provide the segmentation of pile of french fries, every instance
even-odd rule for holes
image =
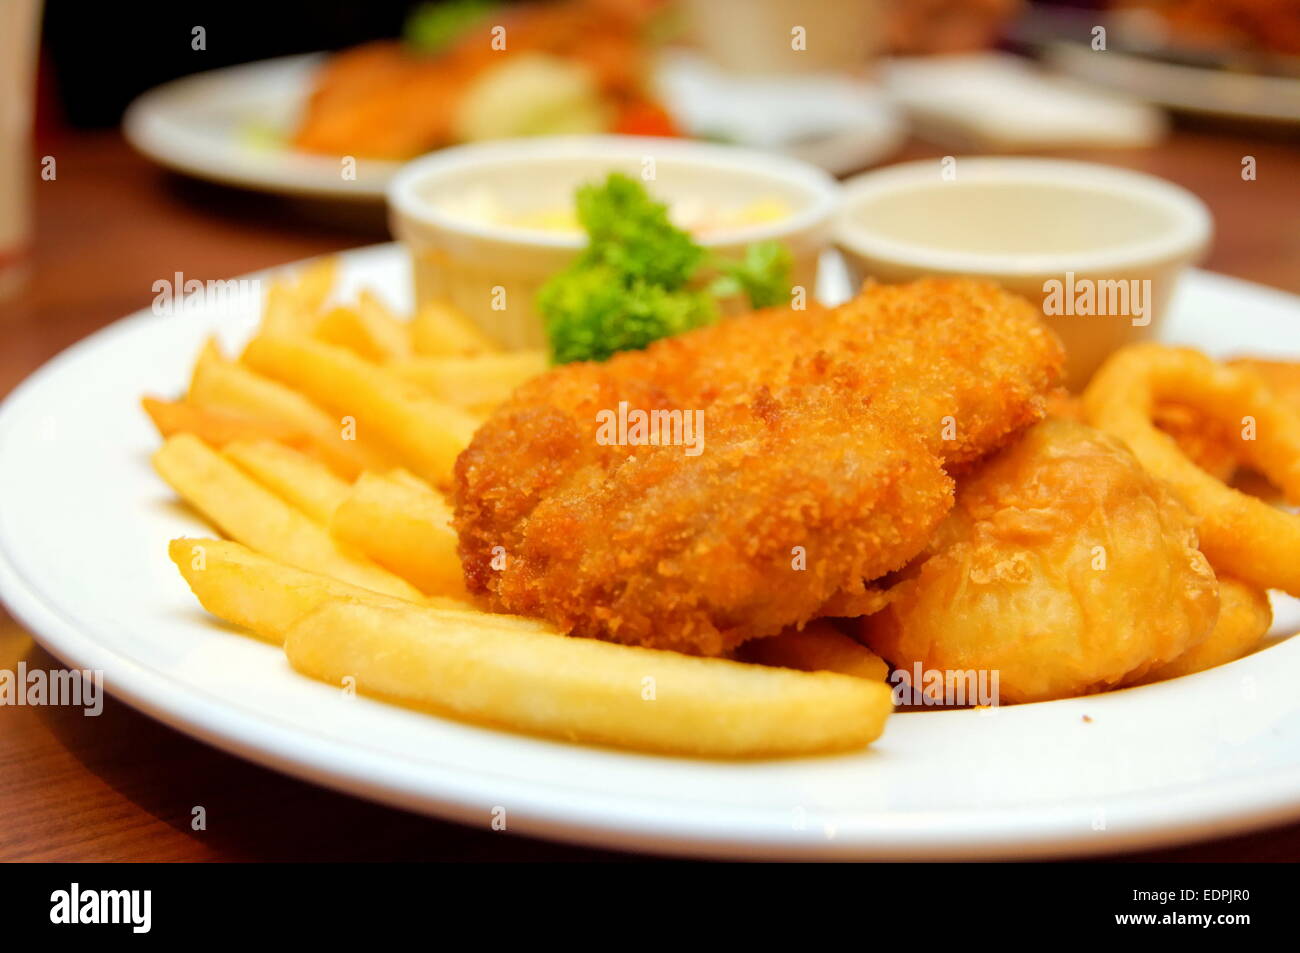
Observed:
[[[159,475],[226,538],[173,539],[169,554],[206,610],[283,648],[292,666],[307,676],[409,707],[539,735],[668,753],[718,757],[774,756],[852,749],[878,738],[893,704],[881,661],[830,626],[766,640],[760,664],[701,658],[565,636],[545,622],[483,611],[465,591],[447,491],[455,459],[486,412],[548,364],[542,352],[504,352],[451,307],[432,306],[405,321],[368,291],[347,305],[329,303],[337,264],[326,258],[269,287],[261,327],[236,361],[209,342],[198,356],[187,394],[175,401],[146,396],[143,403],[165,441],[152,460]]]

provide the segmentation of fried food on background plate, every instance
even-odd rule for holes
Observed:
[[[641,88],[646,55],[641,38],[642,14],[597,0],[567,0],[557,3],[531,3],[495,9],[485,4],[481,16],[436,53],[423,52],[410,42],[374,41],[331,55],[317,73],[292,144],[301,149],[319,153],[405,160],[457,140],[458,117],[469,107],[472,92],[486,75],[528,57],[545,56],[584,74],[602,104],[615,112],[612,131],[656,133],[626,125],[626,120],[652,105]],[[491,28],[508,30],[508,50],[493,49]],[[541,113],[536,121],[560,122],[565,116]],[[579,131],[561,126],[552,131]],[[571,110],[581,103],[566,101]]]
[[[865,643],[897,668],[997,671],[1003,702],[1043,701],[1100,691],[1134,680],[1203,642],[1214,627],[1219,606],[1214,572],[1198,549],[1192,518],[1164,485],[1147,473],[1121,441],[1074,421],[1051,417],[959,481],[956,504],[921,558],[905,570],[886,609],[861,621]]]
[[[762,312],[729,320],[596,364],[568,364],[524,385],[486,421],[457,462],[453,498],[467,585],[499,610],[540,617],[573,634],[706,655],[721,655],[750,638],[771,635],[819,616],[822,605],[864,595],[864,584],[904,565],[922,549],[952,503],[952,480],[944,468],[971,463],[1040,418],[1063,365],[1062,347],[1028,303],[988,282],[932,278],[901,286],[874,286],[836,310]],[[621,407],[701,414],[703,443],[697,456],[681,445],[624,445],[597,441],[598,415]]]

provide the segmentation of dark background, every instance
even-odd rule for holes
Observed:
[[[114,126],[134,97],[159,83],[194,72],[272,57],[343,48],[369,40],[398,36],[409,10],[419,4],[414,0],[284,0],[115,4],[81,0],[46,0],[43,22],[45,108],[53,101],[64,123],[81,128]],[[206,50],[196,51],[190,47],[195,25],[206,28]]]

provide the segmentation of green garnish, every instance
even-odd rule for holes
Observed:
[[[727,297],[742,293],[746,294],[752,307],[756,309],[772,307],[788,302],[791,289],[792,258],[788,248],[782,243],[770,241],[748,245],[742,262],[720,261],[718,266],[722,273],[711,285],[711,292],[720,297]]]
[[[618,351],[642,349],[655,340],[712,322],[717,314],[711,296],[695,290],[674,290],[636,278],[629,278],[604,265],[572,267],[548,281],[539,294],[539,306],[545,318],[554,363],[588,360],[604,361]]]
[[[625,175],[615,173],[608,176],[604,185],[587,184],[578,189],[576,198],[577,216],[589,239],[587,250],[580,264],[604,264],[630,278],[642,278],[670,289],[678,289],[687,282],[705,255],[689,234],[670,223],[667,206],[653,200],[640,183]]]
[[[446,0],[446,2],[433,2],[423,3],[414,8],[405,21],[402,33],[404,41],[409,48],[421,54],[434,55],[445,51],[477,24],[484,20],[499,5],[493,0]]]
[[[618,351],[644,348],[653,341],[713,322],[718,316],[717,298],[745,293],[754,308],[767,307],[789,299],[790,254],[785,247],[772,241],[748,247],[743,262],[713,261],[689,234],[671,224],[666,206],[651,199],[641,183],[615,172],[601,185],[584,185],[577,192],[577,216],[588,236],[588,246],[573,264],[547,281],[537,296],[555,363],[606,359]],[[705,290],[689,286],[701,266],[719,269],[723,274]]]

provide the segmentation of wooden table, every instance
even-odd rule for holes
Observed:
[[[425,819],[327,791],[245,763],[177,733],[110,699],[98,719],[62,708],[0,708],[0,860],[587,860],[625,857]],[[344,228],[329,224],[314,208],[188,182],[163,173],[132,153],[115,133],[67,135],[39,145],[39,152],[57,157],[57,180],[36,182],[38,219],[33,278],[21,298],[0,304],[0,395],[64,347],[109,322],[151,303],[153,281],[177,271],[198,279],[218,278],[383,239],[382,218]],[[1292,145],[1181,130],[1160,149],[1070,154],[1151,172],[1187,186],[1209,202],[1219,232],[1206,267],[1300,294],[1300,154]],[[1300,825],[1249,836],[1127,857],[1144,860],[1300,860]],[[48,669],[58,664],[0,609],[0,660],[26,659],[28,666]],[[207,808],[207,831],[190,830],[191,809],[197,804]],[[1256,156],[1258,179],[1244,182],[1239,171],[1244,155]],[[918,142],[906,151],[909,157],[943,154]]]

